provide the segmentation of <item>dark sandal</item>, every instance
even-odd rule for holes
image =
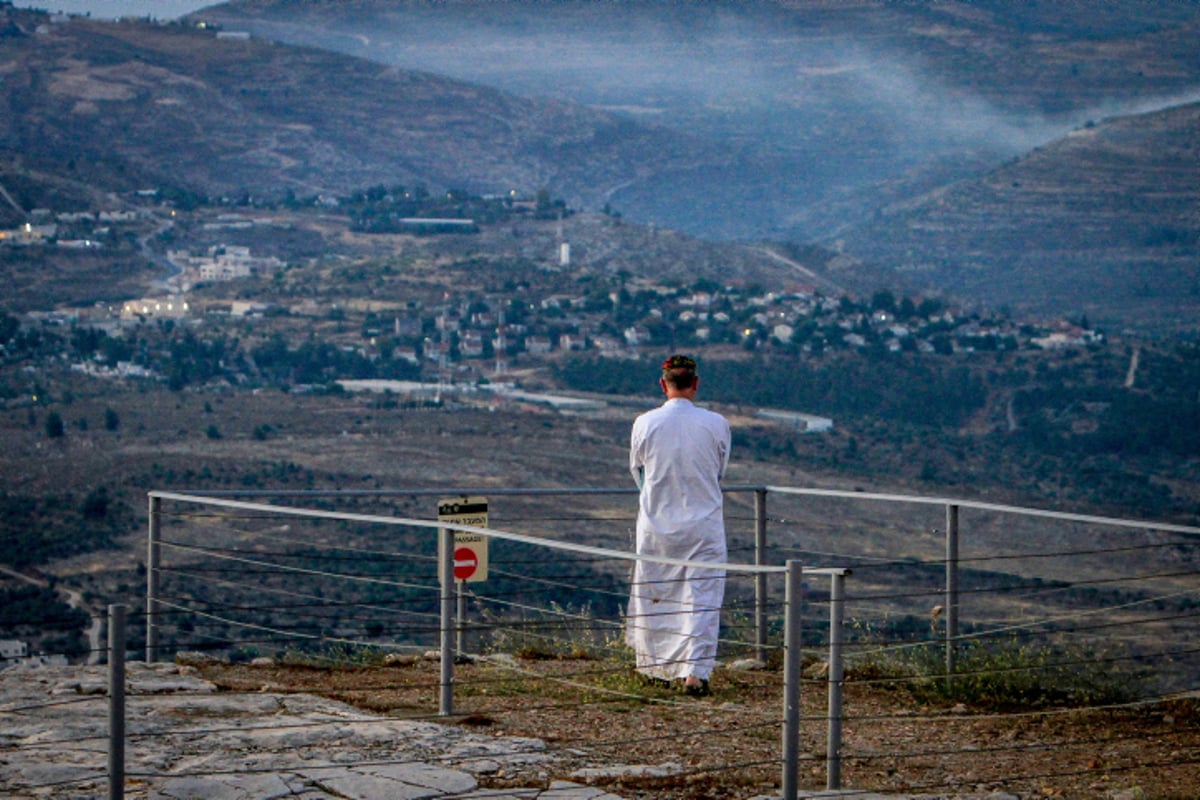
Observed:
[[[671,682],[665,679],[649,676],[642,673],[638,673],[638,676],[644,686],[661,689],[667,689],[671,688]]]

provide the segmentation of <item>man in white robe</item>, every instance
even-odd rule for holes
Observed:
[[[640,488],[636,541],[638,554],[712,563],[724,563],[727,555],[723,515],[723,495],[719,484],[728,463],[731,439],[727,419],[693,404],[698,386],[694,360],[686,356],[672,356],[664,362],[660,385],[667,399],[661,407],[638,416],[631,432],[630,468]],[[682,680],[688,693],[705,694],[715,661],[725,580],[725,570],[637,561],[635,566],[627,614],[626,641],[635,650],[637,670],[648,678],[666,681]]]

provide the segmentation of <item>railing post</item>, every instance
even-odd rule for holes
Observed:
[[[108,718],[109,738],[108,761],[108,800],[123,800],[125,771],[125,688],[126,606],[119,604],[109,605],[108,667],[109,689]]]
[[[844,584],[848,570],[831,575],[830,612],[830,630],[828,684],[827,776],[827,790],[841,789],[841,755],[843,708],[844,667],[842,656],[844,605]]]
[[[452,531],[444,527],[438,529],[438,564],[441,596],[440,613],[440,685],[439,715],[446,716],[453,714],[454,641],[455,635],[454,615],[455,609],[454,549],[454,537]]]
[[[800,703],[800,689],[802,673],[801,638],[802,629],[801,616],[803,601],[803,568],[800,561],[789,560],[787,564],[785,597],[784,674],[784,723],[782,739],[783,762],[782,767],[782,800],[797,800],[798,794]]]
[[[455,647],[456,657],[462,657],[466,654],[465,644],[467,584],[465,580],[457,581],[456,588]]]
[[[945,658],[947,688],[951,684],[956,665],[956,653],[959,630],[958,622],[959,602],[959,505],[949,503],[946,507],[946,563],[945,567],[946,585],[945,607],[946,623]]]
[[[768,591],[767,574],[759,571],[755,576],[755,617],[756,657],[758,661],[766,663],[767,658],[767,617]],[[755,491],[755,564],[762,567],[766,562],[767,554],[767,489],[758,487]]]
[[[148,542],[147,547],[147,573],[145,661],[149,664],[157,661],[158,640],[157,611],[157,600],[159,593],[159,584],[161,553],[160,545],[161,529],[161,498],[151,495],[149,502]]]

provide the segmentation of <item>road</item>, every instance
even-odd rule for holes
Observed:
[[[844,289],[834,282],[825,277],[818,274],[802,264],[783,255],[770,247],[762,247],[757,250],[769,258],[786,265],[797,271],[810,281],[818,289],[834,296],[844,294]]]
[[[183,270],[166,256],[160,256],[155,253],[151,244],[152,240],[160,237],[174,226],[174,220],[169,217],[157,217],[159,225],[153,232],[142,237],[138,241],[139,248],[144,258],[149,262],[163,267],[166,273],[165,277],[155,280],[152,284],[157,288],[170,292],[177,292],[180,288],[175,285],[176,279],[182,275]]]
[[[0,196],[20,214],[23,215],[27,212],[20,206],[2,184],[0,184]]]
[[[91,614],[84,605],[82,596],[80,592],[68,589],[58,589],[67,596],[68,605],[73,608],[77,608],[89,613],[91,620],[88,632],[88,655],[86,663],[91,666],[100,663],[102,650],[101,645],[103,629],[103,620],[101,616]],[[23,573],[6,566],[0,564],[0,574],[43,588],[49,585],[47,581],[41,578]]]

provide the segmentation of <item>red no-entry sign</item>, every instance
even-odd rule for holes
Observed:
[[[474,549],[466,547],[457,547],[454,552],[454,568],[453,570],[455,579],[463,581],[470,579],[476,571],[478,566],[478,557]]]

